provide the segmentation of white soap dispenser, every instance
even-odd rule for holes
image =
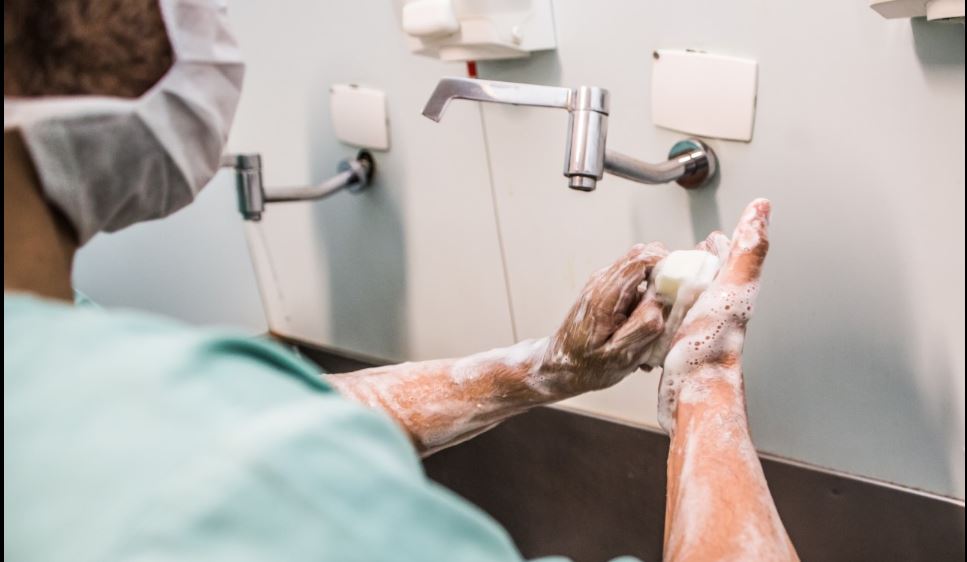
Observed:
[[[552,49],[556,47],[551,0],[508,0],[483,2],[478,0],[398,0],[401,27],[407,38],[407,44],[411,52],[448,61],[477,61],[527,57],[533,51]]]

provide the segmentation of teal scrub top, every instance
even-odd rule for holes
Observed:
[[[507,533],[486,514],[425,477],[413,446],[388,417],[339,396],[311,366],[275,344],[235,334],[194,328],[148,314],[71,306],[24,296],[4,295],[4,560],[84,561],[122,560],[285,561],[497,561],[521,559]]]

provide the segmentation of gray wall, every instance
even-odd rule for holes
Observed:
[[[264,333],[267,328],[254,273],[236,207],[233,175],[226,171],[219,173],[193,204],[163,220],[142,223],[113,234],[100,234],[79,251],[74,271],[74,286],[103,307],[131,307],[173,316],[194,324],[216,324],[236,327],[251,333]]]

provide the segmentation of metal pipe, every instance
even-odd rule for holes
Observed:
[[[685,174],[686,166],[684,160],[688,160],[688,157],[682,157],[653,164],[644,162],[612,150],[607,150],[605,156],[604,168],[608,172],[622,178],[641,183],[650,184],[660,184],[675,181]]]
[[[691,189],[704,185],[715,175],[717,167],[717,158],[708,146],[696,139],[687,139],[676,143],[669,152],[669,159],[664,162],[653,164],[644,162],[623,154],[610,150],[606,152],[604,166],[607,172],[629,180],[647,184],[659,184],[674,181],[686,188]]]
[[[356,174],[351,171],[344,171],[314,186],[306,187],[274,187],[266,192],[265,202],[287,202],[323,199],[345,188],[357,178]]]
[[[368,181],[372,167],[372,161],[361,156],[354,160],[345,160],[340,163],[340,171],[334,176],[314,186],[306,187],[290,187],[272,188],[266,191],[265,202],[287,202],[323,199],[345,189],[352,191],[358,191],[363,188]]]

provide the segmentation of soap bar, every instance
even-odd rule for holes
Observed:
[[[661,261],[656,268],[653,276],[656,292],[667,304],[673,304],[678,297],[680,288],[687,286],[695,288],[701,292],[714,278],[719,268],[719,259],[712,254],[701,250],[684,250],[672,252]]]

